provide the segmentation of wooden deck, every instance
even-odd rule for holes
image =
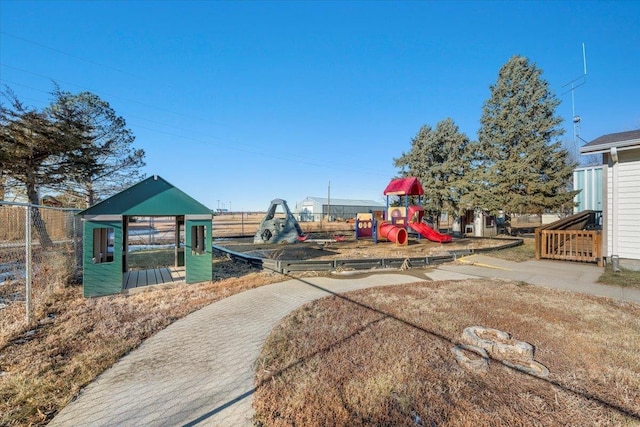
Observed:
[[[123,289],[126,290],[148,286],[169,283],[177,283],[185,281],[185,267],[163,267],[155,269],[130,271],[123,274]]]
[[[547,230],[537,229],[535,237],[536,239],[536,259],[551,259],[584,262],[593,262],[602,267],[603,265],[602,248],[602,233],[598,230]]]

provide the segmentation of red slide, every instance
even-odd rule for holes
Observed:
[[[409,222],[408,225],[422,236],[430,240],[436,242],[445,243],[453,241],[450,235],[440,233],[427,225],[423,223]]]

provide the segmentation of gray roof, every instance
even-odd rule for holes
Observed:
[[[640,148],[640,130],[633,130],[635,131],[630,131],[615,133],[604,135],[588,143],[580,148],[580,154],[598,154],[608,152],[613,146],[617,149],[627,149]]]
[[[337,199],[331,198],[330,202],[332,206],[362,206],[381,207],[385,207],[386,205],[382,203],[371,200],[341,199]],[[328,198],[316,197],[308,197],[302,201],[297,204],[300,205],[307,201],[313,201],[319,204],[323,205],[327,205],[329,201]]]

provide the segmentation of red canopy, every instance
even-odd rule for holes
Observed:
[[[393,179],[384,190],[384,195],[407,195],[411,196],[418,195],[423,195],[424,191],[417,177],[409,177],[403,178]]]

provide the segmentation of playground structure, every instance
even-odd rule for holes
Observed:
[[[379,239],[384,239],[399,245],[408,245],[408,230],[414,230],[419,236],[435,242],[447,243],[452,241],[452,236],[439,232],[423,222],[424,210],[423,206],[409,205],[409,196],[418,196],[418,200],[425,193],[417,177],[406,177],[392,180],[385,189],[383,194],[387,196],[387,202],[386,211],[382,212],[361,213],[357,214],[355,228],[356,239],[370,237],[377,243]],[[404,196],[404,206],[389,207],[389,196]]]
[[[261,222],[254,237],[254,243],[284,243],[282,242],[293,243],[305,240],[304,234],[299,224],[289,209],[285,200],[281,199],[273,199],[267,213]],[[276,216],[278,206],[281,206],[282,211],[280,216]]]

